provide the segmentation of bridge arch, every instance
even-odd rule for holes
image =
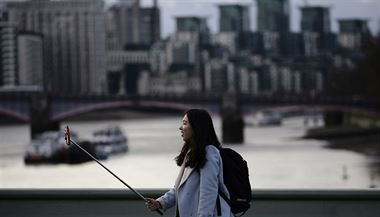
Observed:
[[[50,121],[58,121],[90,112],[109,109],[125,108],[136,109],[164,109],[182,112],[194,107],[207,109],[214,113],[220,113],[220,105],[212,102],[208,103],[202,102],[198,103],[190,102],[166,102],[154,100],[117,100],[115,101],[98,101],[79,103],[71,103],[68,101],[53,102],[50,112]],[[288,111],[299,109],[299,110],[306,109],[319,109],[324,111],[335,110],[352,113],[365,115],[371,117],[380,117],[380,111],[373,109],[361,106],[334,104],[333,103],[327,104],[299,103],[278,104],[258,103],[242,103],[242,111],[246,116],[260,111],[269,110],[278,110],[287,112]]]
[[[20,112],[15,111],[15,110],[5,108],[1,108],[0,106],[0,114],[3,115],[11,117],[15,119],[23,122],[28,123],[30,122],[30,117]]]
[[[121,100],[123,101],[100,102],[73,107],[65,110],[65,111],[58,113],[52,113],[50,119],[53,121],[60,121],[66,119],[70,117],[76,116],[87,113],[101,110],[112,109],[124,108],[137,109],[165,109],[169,110],[182,112],[194,107],[194,105],[177,103],[171,102],[149,101],[142,101],[138,102]]]

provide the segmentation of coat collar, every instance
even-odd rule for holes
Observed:
[[[179,189],[187,180],[193,171],[193,168],[187,167],[185,167],[181,180],[179,184],[179,188],[178,186]]]
[[[180,171],[175,183],[175,188],[178,190],[186,181],[189,177],[193,171],[194,169],[190,167],[185,167],[184,162],[181,167]]]

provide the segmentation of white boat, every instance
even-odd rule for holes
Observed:
[[[67,146],[66,144],[64,135],[63,131],[49,131],[41,134],[34,139],[26,145],[24,159],[25,164],[30,164],[53,163],[79,163],[84,162],[90,160],[85,155],[76,153],[78,152],[77,147]],[[83,143],[83,147],[90,153],[94,153],[91,145],[87,143]],[[78,137],[76,133],[72,132],[71,137],[73,140],[78,141]]]
[[[258,126],[262,126],[277,125],[281,125],[282,123],[282,116],[280,112],[270,110],[266,110],[264,111],[258,112],[258,113],[254,115],[254,124]]]
[[[95,145],[97,155],[100,156],[107,156],[113,154],[119,153],[123,153],[128,151],[127,140],[127,138],[120,128],[121,127],[115,126],[111,126],[113,127],[108,127],[104,129],[98,130],[93,133],[93,137],[91,141],[91,143]]]

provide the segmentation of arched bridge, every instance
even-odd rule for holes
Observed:
[[[50,120],[55,121],[60,121],[75,116],[99,110],[104,110],[124,108],[129,109],[153,111],[162,110],[180,111],[181,112],[191,108],[198,107],[207,109],[213,111],[218,111],[219,107],[218,99],[198,100],[179,100],[172,98],[162,99],[164,98],[138,97],[101,97],[79,98],[56,98],[51,100],[51,106],[49,116]]]
[[[34,92],[0,92],[0,115],[10,116],[14,118],[31,124],[32,134],[42,132],[48,129],[59,128],[59,122],[68,118],[98,110],[125,108],[129,109],[148,110],[154,111],[160,110],[184,111],[190,108],[204,108],[213,112],[219,112],[225,101],[219,96],[187,96],[176,97],[172,96],[160,97],[142,97],[98,96],[57,96],[53,97],[41,92],[36,91]],[[373,116],[380,116],[380,108],[378,104],[369,102],[364,100],[320,97],[285,96],[255,97],[239,96],[237,97],[243,113],[252,113],[259,110],[270,108],[308,107],[330,109],[364,113]]]

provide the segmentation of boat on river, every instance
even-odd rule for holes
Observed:
[[[265,110],[265,111],[258,112],[254,117],[254,125],[259,126],[278,126],[282,124],[282,120],[283,118],[280,112],[276,111],[269,110]]]
[[[74,145],[67,146],[65,142],[65,137],[63,131],[49,131],[41,134],[27,144],[24,159],[24,164],[55,164],[62,163],[75,164],[93,160],[87,155],[84,152]],[[71,139],[75,141],[83,148],[93,156],[99,160],[105,160],[111,155],[119,153],[124,153],[128,151],[127,138],[118,126],[114,126],[98,130],[93,133],[93,137],[88,141],[80,140],[75,132],[71,132]]]
[[[64,133],[60,131],[49,131],[41,134],[34,139],[29,143],[27,145],[25,150],[24,159],[24,164],[51,164],[66,163],[73,164],[85,162],[92,159],[84,153],[73,145],[69,146],[66,145],[65,140]],[[79,141],[78,137],[76,133],[72,132],[71,137],[74,141],[78,141],[79,145],[91,154],[96,155],[96,149],[94,145],[87,141]]]
[[[95,145],[97,155],[107,156],[120,153],[124,153],[128,151],[127,137],[126,136],[120,128],[119,126],[111,126],[103,129],[98,130],[93,133],[93,137],[91,141],[91,143]]]

